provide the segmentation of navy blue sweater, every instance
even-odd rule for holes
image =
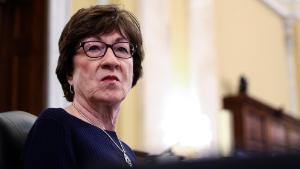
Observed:
[[[51,108],[45,110],[39,117],[32,128],[29,134],[25,145],[23,157],[23,168],[26,169],[106,169],[120,167],[118,168],[128,167],[127,163],[125,162],[123,154],[102,130],[71,115],[61,108]],[[122,142],[125,150],[135,166],[136,162],[136,158],[130,147]],[[120,147],[116,133],[111,131],[106,131],[115,141]]]

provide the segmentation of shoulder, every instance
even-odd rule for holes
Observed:
[[[73,117],[67,112],[64,109],[60,108],[47,108],[40,114],[37,120],[37,123],[45,121],[50,121],[54,122],[58,124],[65,125],[67,125],[73,122]]]
[[[45,129],[54,131],[54,129],[59,130],[57,129],[63,130],[67,133],[72,134],[76,133],[79,134],[83,132],[87,132],[90,127],[90,126],[86,124],[86,123],[74,116],[68,113],[68,112],[61,108],[48,108],[41,112],[33,127],[33,129],[45,130]]]
[[[48,108],[46,109],[40,114],[38,119],[47,119],[58,120],[62,118],[67,118],[64,116],[66,116],[65,114],[67,113],[64,109],[60,108]]]
[[[63,125],[66,117],[64,117],[67,112],[63,111],[65,110],[61,108],[48,108],[41,112],[40,114],[33,126],[31,130],[31,133],[41,131],[41,133],[45,133],[49,132],[48,130],[62,129],[64,128]],[[47,130],[47,132],[43,132],[43,130]]]
[[[64,117],[67,112],[64,111],[64,109],[58,108],[50,108],[43,111],[35,122],[30,131],[28,135],[26,143],[29,148],[30,146],[37,147],[41,147],[45,146],[48,147],[52,147],[48,144],[54,145],[61,144],[65,144],[62,142],[70,142],[71,136],[71,130],[72,130],[70,126],[66,121],[66,117]]]
[[[73,143],[72,140],[70,127],[63,122],[68,116],[65,117],[66,113],[63,109],[55,109],[51,108],[46,110],[42,112],[31,129],[26,141],[23,154],[23,161],[25,168],[35,169],[40,168],[74,168],[75,160],[72,147]]]
[[[39,116],[35,122],[31,130],[31,134],[37,133],[46,135],[55,134],[59,131],[67,132],[70,128],[72,125],[72,118],[64,109],[60,108],[48,108],[41,112]]]

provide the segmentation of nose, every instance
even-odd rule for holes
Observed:
[[[120,62],[116,56],[115,55],[111,48],[108,48],[105,54],[101,60],[101,67],[104,69],[109,69],[111,70],[119,68],[120,64]]]

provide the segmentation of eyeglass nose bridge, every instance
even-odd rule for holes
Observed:
[[[106,54],[108,49],[110,48],[115,56],[116,57],[118,57],[115,52],[113,46],[116,44],[105,44],[106,46],[106,50],[104,54],[105,55]]]
[[[106,49],[102,56],[101,57],[101,58],[105,56],[109,48],[111,49],[113,54],[114,54],[115,57],[119,57],[115,54],[113,47],[113,44],[106,44],[104,43],[106,47]]]

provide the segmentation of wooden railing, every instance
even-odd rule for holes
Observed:
[[[223,100],[223,107],[231,111],[233,116],[234,150],[237,151],[241,150],[248,152],[280,152],[278,153],[299,152],[300,150],[300,122],[299,120],[288,115],[282,110],[273,108],[270,106],[246,95],[247,94],[239,94],[241,95],[225,97]]]

